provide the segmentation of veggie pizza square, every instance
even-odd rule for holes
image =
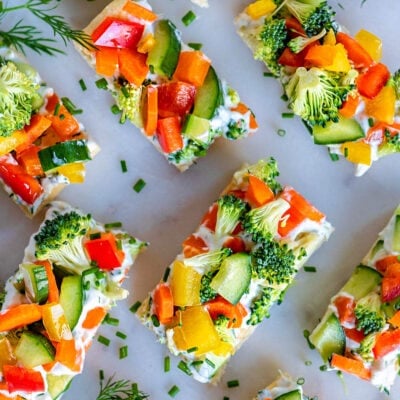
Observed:
[[[54,202],[49,206],[44,220],[37,233],[31,236],[24,258],[16,273],[7,280],[0,312],[0,399],[59,399],[68,387],[73,377],[82,372],[86,354],[99,327],[109,310],[117,301],[125,298],[128,293],[121,286],[137,256],[146,244],[120,229],[119,224],[101,224],[85,213],[62,202]]]
[[[315,144],[327,147],[333,160],[337,160],[341,155],[356,166],[356,175],[362,175],[369,169],[373,162],[384,156],[398,152],[400,148],[399,101],[400,97],[399,84],[399,72],[391,74],[386,65],[380,61],[382,53],[382,44],[380,39],[370,32],[361,29],[353,38],[335,19],[335,13],[325,0],[258,0],[249,4],[244,11],[237,16],[235,23],[239,34],[252,51],[254,58],[265,63],[272,76],[276,77],[282,84],[289,108],[304,121]]]
[[[36,70],[26,62],[22,55],[6,47],[0,47],[0,80],[2,101],[0,107],[0,182],[9,195],[29,217],[34,216],[68,184],[83,183],[85,175],[85,165],[100,149],[86,134],[82,125],[74,116],[80,112],[68,98],[60,98],[44,83]]]
[[[211,64],[211,60],[199,49],[193,49],[182,42],[180,33],[170,20],[158,18],[146,1],[114,0],[83,30],[90,35],[97,50],[92,51],[78,46],[79,51],[102,78],[96,82],[98,86],[111,92],[116,102],[116,111],[120,110],[122,122],[129,119],[144,135],[167,159],[171,164],[183,171],[192,165],[198,157],[204,156],[215,139],[221,136],[233,140],[245,137],[256,130],[257,124],[252,113],[246,105],[241,102],[237,92],[221,79]]]
[[[142,304],[137,313],[142,323],[155,333],[159,341],[166,344],[170,352],[181,358],[180,367],[199,381],[217,383],[227,362],[254,330],[269,314],[271,306],[282,301],[285,291],[293,281],[298,270],[324,241],[328,239],[333,229],[326,217],[293,188],[289,186],[282,188],[276,179],[278,172],[276,162],[271,159],[259,161],[256,165],[246,165],[235,173],[232,180],[218,199],[209,209],[196,231],[182,242],[182,251],[167,268],[162,280]]]
[[[394,381],[400,370],[399,362],[400,348],[400,313],[399,309],[400,293],[400,207],[398,207],[385,228],[380,233],[371,249],[354,271],[347,282],[336,295],[332,297],[328,309],[322,319],[309,338],[330,368],[346,372],[368,381],[379,389],[388,393]]]

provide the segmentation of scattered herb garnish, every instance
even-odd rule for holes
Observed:
[[[102,344],[106,346],[109,346],[110,342],[110,339],[109,339],[104,336],[100,335],[97,340]]]
[[[173,385],[169,391],[168,390],[168,395],[171,397],[175,397],[178,393],[180,390],[178,386],[174,385],[174,387]]]
[[[128,347],[129,346],[125,345],[121,347],[120,346],[119,353],[119,358],[122,359],[126,358],[128,355]]]
[[[192,43],[188,43],[188,46],[195,50],[202,50],[200,49],[204,46],[203,45],[202,43],[198,43],[190,42]]]
[[[311,349],[315,349],[315,347],[311,342],[309,338],[310,335],[310,331],[306,329],[306,330],[303,331],[303,335],[307,342],[310,348]]]
[[[132,313],[136,313],[140,306],[141,306],[141,302],[140,301],[136,301],[130,308],[130,310]]]
[[[168,356],[167,355],[164,359],[164,372],[169,372],[170,370],[170,357]]]
[[[227,382],[227,387],[230,388],[238,387],[239,385],[239,380],[235,379],[237,380],[232,380]]]
[[[117,331],[116,334],[116,336],[122,339],[126,339],[127,337],[128,336],[124,333],[120,331]]]
[[[195,13],[193,11],[189,10],[182,18],[182,23],[186,26],[188,26],[197,18]]]
[[[109,229],[118,228],[122,227],[122,222],[118,221],[113,221],[115,222],[105,223],[104,225],[105,229]]]
[[[315,266],[304,266],[304,271],[307,272],[316,272],[317,270]]]
[[[286,135],[286,130],[281,128],[277,130],[277,134],[282,137]]]
[[[97,396],[96,400],[143,400],[148,398],[149,396],[138,389],[137,384],[129,381],[130,380],[113,380],[114,376],[110,377],[104,384],[104,375],[100,379],[100,391],[98,396]]]
[[[82,91],[86,91],[87,89],[87,87],[85,81],[82,79],[80,79],[79,82],[80,88],[81,86]]]
[[[125,160],[121,160],[120,163],[122,172],[125,173],[127,172],[127,165]]]
[[[145,187],[146,183],[141,177],[135,184],[133,187],[134,191],[137,193],[141,192],[141,190]]]

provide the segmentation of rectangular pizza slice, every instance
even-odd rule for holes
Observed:
[[[9,195],[29,217],[33,217],[43,206],[54,198],[68,184],[83,183],[85,176],[85,165],[99,150],[97,144],[88,137],[82,125],[74,116],[81,111],[66,97],[60,99],[51,87],[43,82],[37,70],[27,63],[24,57],[15,51],[6,47],[0,47],[0,80],[2,101],[0,108],[0,182]]]
[[[253,165],[246,165],[235,173],[230,183],[204,216],[199,226],[182,244],[182,251],[167,268],[163,278],[141,305],[137,314],[143,324],[155,333],[159,341],[166,344],[171,353],[181,358],[181,366],[198,381],[216,383],[220,377],[227,362],[263,319],[269,316],[270,307],[275,303],[282,301],[285,291],[293,281],[298,270],[321,244],[331,235],[332,227],[326,217],[293,188],[289,186],[282,188],[276,179],[278,171],[275,159],[260,161]]]
[[[117,301],[126,297],[128,292],[121,286],[138,254],[145,244],[119,228],[97,222],[91,216],[62,202],[53,202],[47,210],[45,218],[38,231],[31,237],[22,262],[16,273],[6,281],[0,314],[0,399],[59,399],[66,389],[74,376],[82,372],[85,356],[100,325],[109,310]]]
[[[329,364],[329,368],[343,371],[357,376],[362,379],[366,380],[381,390],[388,392],[400,370],[399,362],[400,350],[400,313],[399,309],[400,291],[400,263],[399,259],[400,249],[400,206],[395,211],[387,225],[379,234],[377,239],[368,253],[354,271],[347,282],[331,300],[328,309],[318,325],[310,336],[310,340],[320,353],[324,361]]]
[[[97,85],[111,93],[121,114],[121,123],[129,119],[157,149],[166,157],[168,161],[182,171],[186,170],[198,157],[204,156],[215,139],[221,136],[232,140],[245,137],[256,130],[257,124],[251,111],[240,99],[237,92],[218,76],[209,59],[201,50],[189,47],[181,40],[181,34],[170,20],[161,18],[152,11],[148,3],[144,1],[122,0],[114,0],[83,30],[91,36],[96,49],[92,51],[78,46],[80,52],[101,78],[97,81]]]
[[[342,156],[356,166],[356,175],[360,176],[368,170],[373,162],[386,155],[400,151],[400,135],[399,114],[396,104],[400,96],[398,85],[400,73],[391,74],[387,66],[380,61],[382,44],[380,39],[370,32],[362,29],[353,37],[334,19],[335,13],[325,0],[306,2],[299,0],[258,0],[251,3],[237,17],[235,22],[238,33],[251,50],[255,59],[264,62],[271,74],[281,82],[290,109],[302,119],[308,129],[315,144],[328,147],[331,157],[335,160]]]

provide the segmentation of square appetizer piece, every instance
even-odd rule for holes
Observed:
[[[0,106],[0,183],[9,195],[29,217],[33,217],[68,184],[83,183],[85,175],[85,164],[99,151],[99,147],[85,134],[82,124],[76,120],[74,115],[80,112],[68,98],[59,98],[52,89],[44,83],[36,70],[28,64],[22,55],[6,47],[0,47],[0,83],[2,100]]]
[[[291,110],[303,120],[315,144],[327,146],[333,160],[337,160],[341,156],[356,165],[356,176],[361,175],[367,171],[373,162],[386,155],[400,151],[400,116],[398,107],[400,98],[399,83],[400,76],[398,72],[392,75],[385,64],[380,62],[382,44],[380,39],[366,30],[360,30],[354,37],[348,34],[334,19],[335,14],[325,0],[308,1],[296,0],[258,0],[248,5],[235,21],[238,33],[251,50],[255,59],[264,62],[271,74],[281,82]]]
[[[256,165],[246,165],[234,174],[233,178],[220,197],[209,209],[197,230],[184,241],[182,251],[168,267],[162,280],[142,304],[138,311],[139,319],[155,333],[159,341],[166,344],[170,352],[180,357],[182,367],[198,381],[217,383],[227,362],[263,319],[269,316],[270,307],[276,302],[282,301],[285,291],[293,281],[298,270],[321,244],[331,235],[332,228],[323,214],[290,186],[282,188],[276,179],[278,172],[276,162],[272,159],[259,161]]]
[[[399,309],[400,299],[400,206],[394,213],[388,224],[380,233],[376,241],[368,253],[356,268],[348,281],[332,299],[326,312],[321,321],[309,337],[310,341],[320,353],[324,361],[328,363],[330,368],[346,372],[368,381],[382,391],[389,392],[390,388],[399,372],[400,340],[400,313]]]
[[[237,92],[221,79],[211,64],[211,60],[200,50],[196,50],[184,44],[181,39],[181,34],[170,20],[162,19],[151,10],[148,2],[127,0],[114,0],[83,30],[92,37],[97,50],[93,52],[81,47],[77,48],[101,77],[97,84],[110,91],[121,113],[122,123],[128,118],[158,150],[166,157],[168,161],[182,171],[186,170],[198,157],[204,156],[215,139],[222,136],[228,139],[239,139],[256,130],[257,124],[252,113],[247,106],[241,103]]]
[[[7,280],[0,313],[0,373],[0,399],[59,399],[69,385],[73,377],[82,372],[86,353],[99,326],[110,308],[119,300],[125,298],[128,293],[121,286],[138,254],[145,244],[118,228],[96,222],[90,215],[61,202],[53,202],[47,212],[44,220],[36,234],[32,235],[23,260],[16,273]]]

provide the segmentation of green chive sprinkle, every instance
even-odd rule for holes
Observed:
[[[186,26],[188,26],[195,21],[196,17],[197,18],[195,13],[194,12],[190,10],[182,17],[182,23]]]
[[[344,10],[344,6],[340,3],[338,3],[338,5],[340,8]]]
[[[225,396],[224,395],[223,400],[230,400],[229,397]]]
[[[108,324],[114,326],[118,326],[119,324],[119,319],[111,317],[109,314],[107,314],[104,320],[106,324]]]
[[[107,338],[101,335],[98,338],[98,342],[99,342],[104,345],[107,346],[109,346],[110,342],[110,339]]]
[[[118,106],[114,104],[115,105],[112,105],[110,109],[113,114],[116,115],[120,114],[121,111],[119,107]]]
[[[65,119],[65,115],[63,114],[62,113],[59,117],[60,120],[64,120]]]
[[[347,158],[348,156],[348,149],[346,146],[344,149],[344,157]]]
[[[101,78],[95,82],[97,88],[100,89],[106,90],[108,86],[108,83],[106,79],[105,78]]]
[[[55,107],[53,115],[56,116],[58,115],[60,107],[60,105],[58,102]]]
[[[115,222],[112,222],[104,224],[105,229],[109,229],[118,228],[122,227],[122,222],[118,221],[113,221]]]
[[[198,43],[190,42],[192,43],[188,43],[188,46],[195,50],[202,50],[200,49],[204,46],[203,45],[202,43]]]
[[[368,123],[369,127],[372,127],[374,124],[374,120],[371,116],[369,119],[368,117]]]
[[[304,271],[307,272],[316,272],[317,270],[315,266],[304,266]]]
[[[82,78],[79,80],[79,84],[82,90],[82,91],[86,91],[87,89],[87,87],[83,79]]]
[[[168,390],[168,395],[171,397],[175,397],[179,392],[180,390],[178,386],[174,385],[174,387],[173,385],[169,391]]]
[[[186,374],[190,376],[192,375],[192,372],[191,372],[189,367],[188,366],[185,362],[181,360],[180,362],[179,362],[177,367]]]
[[[287,95],[286,94],[282,94],[281,98],[280,96],[281,100],[286,101],[290,100],[289,99]]]
[[[99,378],[100,380],[104,380],[104,370],[100,369],[102,370],[99,370]]]
[[[121,347],[120,346],[119,353],[119,358],[122,359],[126,358],[128,355],[128,346],[126,345]]]
[[[210,366],[213,368],[215,368],[215,364],[210,360],[207,358],[205,358],[205,362]]]
[[[152,322],[155,327],[159,327],[160,326],[160,322],[158,318],[154,313],[151,317]]]
[[[331,153],[330,151],[329,155],[330,153],[330,157],[332,161],[338,161],[339,159],[339,155],[335,153]]]
[[[125,98],[129,98],[129,93],[126,87],[124,86],[122,86],[121,89],[121,91],[123,95]]]
[[[263,75],[265,77],[274,77],[274,74],[270,72],[264,72]]]
[[[286,135],[286,130],[285,130],[281,128],[277,130],[277,134],[282,137]]]
[[[282,118],[294,118],[294,113],[290,112],[285,112],[281,114]]]
[[[312,361],[308,360],[306,360],[305,363],[306,366],[311,366],[312,365]]]
[[[90,240],[93,240],[101,238],[101,233],[99,232],[95,232],[97,233],[93,233],[89,235]]]
[[[81,109],[77,109],[75,105],[70,99],[66,97],[62,97],[61,100],[63,104],[66,108],[72,115],[80,114],[84,111]]]
[[[188,349],[187,350],[188,353],[196,352],[198,349],[198,347],[193,347]]]
[[[117,331],[116,334],[116,336],[122,339],[126,339],[127,337],[128,336],[124,333],[120,331]]]
[[[237,380],[232,380],[227,382],[227,387],[230,388],[238,387],[239,385],[239,380],[235,379]]]
[[[298,378],[296,384],[301,386],[302,385],[305,383],[305,379],[302,377],[300,377]]]
[[[146,183],[141,177],[135,184],[133,187],[133,188],[136,193],[140,193],[143,189],[145,187]]]
[[[121,169],[123,173],[125,173],[129,170],[127,168],[127,164],[125,160],[120,160]]]
[[[203,364],[203,360],[196,360],[192,362],[191,365],[191,366],[195,367]]]
[[[168,356],[167,355],[164,359],[164,372],[169,372],[170,370],[170,357]]]
[[[129,310],[133,313],[136,313],[140,306],[141,306],[141,302],[140,301],[136,301],[130,308]]]
[[[303,335],[307,342],[310,348],[310,349],[314,349],[315,347],[310,341],[309,339],[310,333],[308,330],[304,330],[303,333]]]
[[[323,365],[319,367],[320,371],[327,371],[328,367],[325,365]]]
[[[171,270],[170,267],[167,267],[164,273],[163,280],[163,282],[166,282],[169,276]]]

